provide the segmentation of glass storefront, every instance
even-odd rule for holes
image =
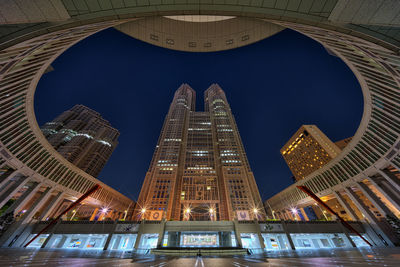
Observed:
[[[108,236],[108,234],[69,234],[65,235],[59,234],[55,234],[49,242],[49,248],[57,248],[80,249],[103,249]]]
[[[29,248],[41,248],[41,246],[42,246],[49,235],[50,234],[42,234],[32,242],[28,247]],[[36,236],[36,234],[31,234],[27,240],[29,241]]]
[[[322,234],[290,234],[296,249],[309,249],[330,248],[351,247],[350,243],[344,234],[326,234],[320,233]]]
[[[139,249],[147,249],[156,248],[157,246],[158,236],[160,235],[156,234],[143,234],[141,237],[140,243],[139,245]]]
[[[290,249],[290,245],[288,240],[286,234],[275,234],[263,233],[262,236],[264,240],[265,250],[286,250]]]
[[[259,240],[258,234],[254,233],[241,233],[240,236],[241,236],[242,244],[243,248],[256,249],[262,248],[261,247]]]
[[[138,234],[114,234],[111,239],[109,247],[110,250],[133,250],[136,241],[137,235]]]
[[[354,235],[350,235],[350,237],[354,243],[355,243],[356,247],[370,247],[361,237]],[[371,243],[371,242],[368,237],[364,234],[362,236]]]

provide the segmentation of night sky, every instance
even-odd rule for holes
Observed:
[[[52,65],[55,70],[44,75],[39,82],[35,98],[35,110],[39,126],[51,120],[76,104],[83,104],[99,112],[121,133],[118,146],[98,178],[136,201],[162,126],[175,90],[183,83],[188,83],[197,93],[197,110],[203,110],[203,93],[211,83],[217,83],[224,89],[236,120],[249,161],[257,181],[261,196],[265,200],[292,184],[291,173],[278,151],[302,124],[316,124],[333,142],[351,136],[356,132],[362,116],[363,102],[361,89],[355,77],[350,70],[339,58],[329,55],[320,44],[294,31],[286,30],[257,43],[244,47],[223,52],[203,53],[180,52],[157,47],[132,38],[114,29],[108,29],[87,38],[66,51]]]

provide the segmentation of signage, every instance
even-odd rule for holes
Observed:
[[[235,212],[237,212],[237,217],[239,221],[244,220],[250,220],[250,218],[249,211],[247,210],[240,210]]]
[[[282,224],[274,224],[276,223],[271,224],[265,223],[267,224],[260,224],[261,232],[284,232],[284,230]]]
[[[151,211],[150,215],[150,219],[148,220],[162,220],[163,211]]]
[[[139,225],[137,224],[117,224],[116,229],[115,231],[118,232],[138,232]]]

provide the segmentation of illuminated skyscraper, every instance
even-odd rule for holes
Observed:
[[[338,155],[341,151],[316,125],[302,125],[299,129],[281,149],[280,151],[287,164],[295,178],[296,181],[300,180],[323,166]]]
[[[148,171],[145,178],[138,202],[141,208],[137,210],[136,216],[152,220],[159,220],[163,218],[177,220],[232,220],[236,218],[240,220],[246,220],[264,217],[260,195],[246,156],[234,118],[224,92],[217,84],[213,84],[205,92],[205,112],[195,112],[195,91],[184,83],[175,93],[167,115]]]
[[[111,126],[109,122],[102,118],[100,114],[83,105],[76,105],[72,108],[64,112],[52,121],[43,125],[41,129],[43,133],[51,145],[66,159],[84,171],[93,176],[97,177],[108,160],[118,143],[119,132]]]

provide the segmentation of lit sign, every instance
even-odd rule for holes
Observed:
[[[182,246],[193,246],[200,247],[213,246],[217,246],[217,234],[183,234],[182,242]]]

